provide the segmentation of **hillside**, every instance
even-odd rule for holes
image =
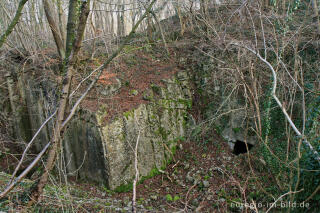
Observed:
[[[320,157],[319,135],[320,113],[319,37],[320,29],[317,1],[272,1],[247,1],[240,3],[234,1],[168,2],[149,1],[145,4],[131,0],[123,3],[84,1],[49,2],[44,0],[42,5],[32,1],[21,0],[15,13],[22,21],[29,20],[34,37],[27,34],[17,21],[5,18],[6,30],[1,30],[0,48],[0,211],[11,212],[281,212],[319,212]],[[39,6],[39,16],[33,16],[29,2]],[[41,17],[46,22],[38,28],[34,26]],[[38,33],[49,40],[37,39]],[[20,35],[25,35],[30,44],[24,41]]]

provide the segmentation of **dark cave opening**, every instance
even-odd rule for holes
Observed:
[[[241,154],[246,153],[253,147],[253,145],[248,143],[247,142],[247,146],[245,142],[239,140],[238,139],[235,143],[233,151],[233,154],[237,155]],[[248,150],[247,149],[247,147],[248,146]]]

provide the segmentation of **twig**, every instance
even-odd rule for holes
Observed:
[[[12,175],[11,179],[8,184],[9,185],[10,185],[15,177],[16,174],[20,168],[27,153],[27,152],[33,143],[35,139],[41,131],[50,120],[56,115],[57,111],[57,110],[40,126],[40,127],[31,140],[26,147],[20,160],[16,168],[15,169],[14,173]]]
[[[186,202],[185,201],[185,206],[184,210],[187,211],[188,203],[189,199],[188,201],[188,196],[190,192],[197,184],[197,181],[188,191],[185,198]]]
[[[140,132],[141,134],[140,130],[139,130],[137,139],[135,148],[134,152],[135,156],[135,178],[133,184],[133,189],[132,206],[132,212],[135,213],[136,213],[136,187],[138,180],[139,182],[139,178],[138,161],[138,148],[140,137]]]
[[[10,185],[8,185],[4,191],[0,193],[0,199],[7,195],[14,187],[17,183],[19,183],[29,172],[38,162],[41,158],[48,148],[50,146],[51,142],[49,142],[38,155],[28,167],[13,181],[12,181]]]
[[[293,192],[291,191],[290,191],[282,195],[273,203],[272,204],[266,212],[267,213],[272,209],[281,198],[289,194],[293,194],[298,193],[304,190],[302,189],[298,191]]]

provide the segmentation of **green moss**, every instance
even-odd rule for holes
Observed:
[[[173,200],[172,196],[169,194],[166,195],[166,200],[172,202]]]
[[[233,128],[233,132],[236,133],[240,132],[240,131],[243,129],[239,127],[237,128]]]
[[[177,102],[186,106],[187,109],[190,109],[192,106],[192,100],[190,99],[178,99]]]
[[[140,184],[144,182],[144,181],[153,177],[162,173],[158,170],[159,169],[155,167],[149,172],[150,173],[146,176],[141,177],[141,178],[138,184]]]
[[[112,191],[119,193],[129,192],[133,190],[133,183],[131,182],[127,184],[123,184],[119,186],[114,190]],[[157,175],[161,174],[161,173],[155,166],[149,173],[148,175],[141,177],[139,181],[138,180],[138,184],[142,184],[145,180],[149,179]],[[161,169],[163,169],[162,166]]]
[[[172,146],[171,151],[173,156],[174,155],[175,155],[177,147],[178,146],[173,145],[175,146]]]
[[[156,134],[162,137],[163,140],[166,141],[168,137],[169,133],[164,129],[166,128],[160,127],[159,128],[159,129],[155,131]]]
[[[121,193],[128,192],[133,190],[133,183],[131,182],[127,184],[123,184],[117,187],[114,191],[114,192]]]
[[[134,115],[134,110],[129,110],[131,111],[124,112],[123,114],[127,120],[128,119],[130,118],[128,117],[133,117]]]
[[[144,99],[148,101],[153,101],[154,100],[153,93],[153,92],[149,90],[145,90],[147,91],[144,91],[143,96]]]
[[[180,199],[181,198],[177,195],[175,195],[173,199],[174,202]]]
[[[160,95],[161,93],[161,87],[157,85],[153,84],[152,83],[151,88],[152,90],[155,94]]]
[[[137,49],[137,47],[132,45],[125,45],[123,49],[124,52],[128,53],[133,51]]]
[[[134,96],[138,95],[139,92],[135,89],[131,90],[130,89],[129,95]]]

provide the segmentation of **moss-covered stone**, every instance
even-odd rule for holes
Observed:
[[[149,91],[145,92],[144,96],[148,96],[149,104],[141,104],[138,108],[130,110],[107,124],[103,124],[103,113],[97,114],[97,118],[98,122],[101,126],[101,133],[104,150],[105,161],[108,165],[108,184],[111,189],[123,190],[128,188],[127,185],[131,183],[135,174],[134,165],[134,148],[137,141],[137,137],[140,131],[140,137],[138,149],[138,166],[141,177],[147,177],[154,175],[155,171],[164,167],[168,162],[172,160],[172,156],[175,152],[177,142],[176,138],[184,137],[185,131],[185,115],[191,103],[191,93],[188,87],[188,78],[182,79],[176,77],[165,81],[164,86],[152,85]]]

